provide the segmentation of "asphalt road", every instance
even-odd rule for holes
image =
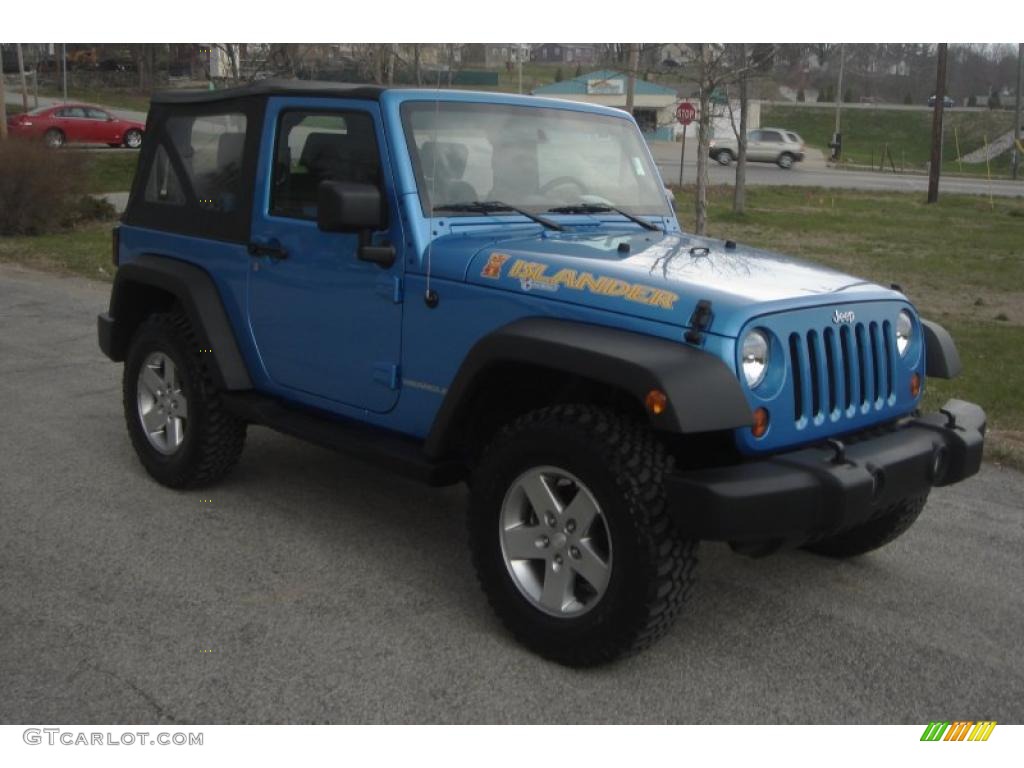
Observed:
[[[95,314],[107,304],[107,286],[0,266],[0,722],[530,722],[820,722],[923,723],[940,718],[1024,722],[1024,475],[990,466],[960,487],[936,491],[924,516],[908,534],[885,550],[852,562],[834,562],[797,551],[750,561],[717,544],[702,547],[701,581],[685,615],[667,638],[640,656],[598,670],[572,671],[544,661],[518,647],[493,618],[473,578],[466,547],[463,489],[427,490],[383,471],[257,428],[236,473],[210,492],[172,492],[148,480],[131,451],[120,412],[119,367],[103,359],[95,344]]]
[[[829,168],[822,161],[797,163],[791,170],[784,170],[771,163],[748,163],[747,168],[747,184],[753,186],[789,186],[900,192],[927,192],[928,176],[920,174],[843,170]],[[991,180],[943,175],[940,180],[940,193],[1011,197],[1024,196],[1024,180]],[[680,145],[668,142],[658,142],[651,145],[653,155],[665,182],[674,185],[679,181]],[[709,179],[711,184],[733,186],[735,182],[735,163],[727,167],[712,161],[709,165]],[[684,184],[694,184],[696,177],[696,142],[688,139],[683,179]]]

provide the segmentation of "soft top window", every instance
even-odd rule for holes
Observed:
[[[133,193],[125,217],[126,223],[223,240],[247,241],[249,232],[254,171],[262,103],[255,99],[240,99],[220,103],[174,106],[154,105]]]

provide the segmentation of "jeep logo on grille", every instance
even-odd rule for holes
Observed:
[[[855,313],[852,311],[845,311],[836,310],[831,321],[835,324],[842,324],[853,323],[855,320]]]

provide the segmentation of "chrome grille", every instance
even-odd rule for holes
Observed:
[[[882,407],[894,398],[895,345],[890,321],[870,321],[789,334],[789,362],[793,377],[794,420],[798,428],[853,417]]]

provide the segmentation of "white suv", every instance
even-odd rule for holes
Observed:
[[[748,161],[774,162],[784,169],[790,169],[795,162],[803,161],[805,154],[805,145],[803,139],[795,132],[779,128],[761,128],[748,132],[747,157]],[[734,135],[712,140],[709,146],[710,157],[726,167],[738,157],[738,143]]]

